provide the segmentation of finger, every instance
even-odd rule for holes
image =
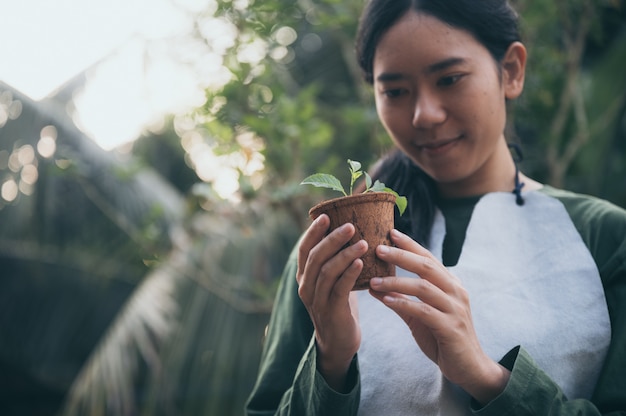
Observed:
[[[359,259],[366,253],[368,246],[366,240],[361,240],[356,243],[342,250],[322,266],[318,277],[316,290],[323,298],[328,299],[332,296],[347,296],[354,285],[354,283],[362,271],[362,260]]]
[[[414,253],[418,255],[423,256],[431,260],[440,267],[440,269],[445,270],[447,275],[454,280],[461,282],[458,278],[448,272],[446,267],[428,250],[405,234],[395,229],[390,232],[392,241],[396,247],[401,248]]]
[[[337,278],[343,271],[357,256],[347,260],[344,254],[343,268],[338,268],[342,264],[332,263],[329,267],[326,263],[342,249],[355,233],[354,225],[347,223],[334,230],[313,247],[308,253],[299,252],[301,262],[305,257],[303,273],[297,273],[300,277],[299,286],[299,292],[302,299],[312,299],[315,293],[322,268],[326,271],[323,276],[325,281],[332,285]]]
[[[298,271],[297,276],[301,276],[304,272],[304,268],[306,264],[310,250],[315,246],[323,239],[327,232],[330,224],[330,221],[327,215],[323,214],[314,220],[305,233],[300,241],[298,252]]]
[[[387,262],[398,265],[401,268],[414,273],[427,280],[439,287],[447,293],[454,293],[458,288],[460,281],[427,250],[404,234],[394,230],[392,233],[392,240],[397,247],[392,247],[381,245],[377,247],[376,252],[378,257]]]
[[[416,325],[415,319],[421,324],[431,329],[441,328],[446,323],[446,314],[426,303],[398,293],[383,293],[370,290],[370,293],[392,310],[405,321],[408,325],[412,327]]]
[[[370,279],[370,285],[371,289],[379,293],[381,297],[393,293],[408,295],[414,297],[427,304],[443,312],[452,312],[453,306],[451,297],[438,287],[425,279],[418,278],[396,277],[377,278]]]
[[[351,239],[355,232],[355,228],[351,223],[346,223],[332,231],[317,244],[309,250],[307,260],[305,264],[305,270],[310,264],[321,265],[325,263],[339,252]]]
[[[436,260],[429,256],[425,256],[397,247],[391,247],[384,245],[379,245],[376,250],[376,255],[382,260],[396,265],[405,270],[412,272],[436,285],[446,292],[453,290],[456,283],[449,277],[451,276],[447,269]]]
[[[339,297],[349,296],[363,268],[363,260],[359,258],[354,260],[342,275],[336,284],[332,294]]]
[[[390,232],[390,236],[395,246],[422,256],[431,258],[434,260],[436,260],[432,253],[421,245],[412,239],[412,238],[396,229],[394,229]]]

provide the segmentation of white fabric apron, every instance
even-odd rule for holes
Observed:
[[[562,389],[568,398],[590,398],[610,342],[610,325],[606,302],[599,274],[593,259],[560,201],[538,192],[525,193],[525,205],[517,207],[510,193],[495,193],[484,196],[476,205],[468,227],[464,246],[457,265],[450,269],[462,282],[469,294],[475,328],[482,347],[491,358],[498,361],[515,346],[522,345],[539,365]],[[402,319],[364,290],[357,293],[359,305],[359,315],[363,341],[358,354],[361,372],[362,391],[359,415],[440,415],[444,416],[469,415],[469,396],[442,376],[437,366],[422,353]],[[440,259],[446,221],[438,211],[431,236],[432,253]],[[419,277],[398,268],[397,275]]]

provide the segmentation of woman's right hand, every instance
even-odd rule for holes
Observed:
[[[338,392],[345,389],[346,377],[350,364],[360,345],[361,333],[356,312],[351,308],[350,293],[363,267],[361,258],[367,250],[367,243],[363,240],[346,248],[342,249],[355,233],[355,227],[349,223],[343,225],[326,235],[330,222],[328,216],[323,214],[314,221],[304,235],[299,246],[297,280],[299,286],[298,293],[312,320],[315,330],[318,360],[316,366],[329,385]]]

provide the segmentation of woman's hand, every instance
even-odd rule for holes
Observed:
[[[396,247],[378,246],[376,252],[381,259],[396,265],[403,269],[417,274],[420,278],[395,277],[375,278],[370,281],[371,293],[399,315],[409,327],[417,343],[425,354],[437,364],[445,377],[465,390],[481,403],[485,404],[502,392],[510,376],[509,372],[485,354],[479,342],[475,331],[471,314],[469,297],[458,278],[453,275],[427,250],[407,236],[394,229],[391,234],[392,240]]]
[[[367,250],[367,243],[363,240],[344,249],[342,248],[356,232],[353,224],[345,224],[326,235],[330,222],[326,215],[321,215],[311,225],[304,235],[299,246],[297,280],[299,286],[298,293],[308,312],[314,325],[318,355],[317,367],[330,386],[339,391],[344,390],[346,377],[350,364],[360,345],[361,333],[356,313],[350,306],[350,293],[363,267],[361,258]]]

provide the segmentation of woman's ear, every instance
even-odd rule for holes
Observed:
[[[502,71],[504,92],[507,99],[515,99],[522,93],[524,85],[526,61],[527,57],[526,47],[520,42],[514,42],[509,47],[502,61]]]

